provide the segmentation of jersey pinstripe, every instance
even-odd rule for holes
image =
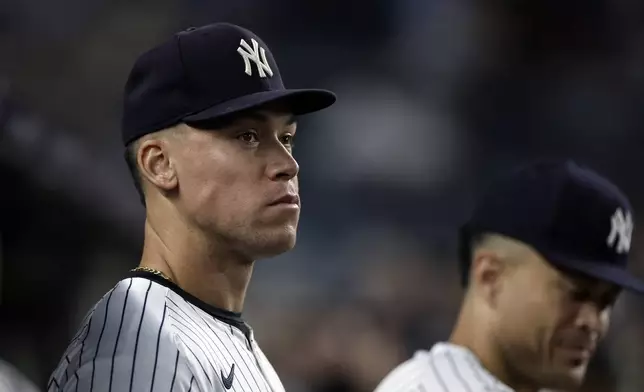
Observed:
[[[376,388],[374,392],[514,392],[514,390],[501,382],[485,369],[474,354],[466,348],[449,343],[440,342],[434,345],[430,351],[422,350],[417,351],[412,357],[395,368],[386,376]]]
[[[169,392],[284,392],[279,378],[254,339],[252,330],[234,313],[211,307],[172,284],[151,274],[141,272],[120,282],[101,299],[88,314],[49,380],[47,392],[56,392],[162,391]]]

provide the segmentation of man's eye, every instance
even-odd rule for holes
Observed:
[[[290,134],[287,134],[281,137],[281,139],[282,143],[287,146],[293,147],[294,143],[294,136]]]
[[[246,143],[252,144],[258,142],[258,136],[256,132],[254,131],[248,131],[239,135],[238,138],[239,139]]]
[[[603,309],[609,308],[614,306],[617,300],[617,296],[615,295],[606,295],[604,296],[598,300],[598,304],[602,310]]]

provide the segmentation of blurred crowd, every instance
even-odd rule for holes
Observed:
[[[119,139],[120,98],[126,75],[136,55],[177,30],[218,20],[240,24],[256,32],[271,46],[288,87],[325,87],[338,93],[338,103],[330,110],[302,120],[295,153],[301,167],[302,218],[297,248],[286,255],[258,262],[243,313],[290,392],[370,391],[388,371],[415,351],[447,338],[460,304],[455,245],[456,228],[465,218],[477,194],[493,177],[526,160],[542,155],[572,157],[613,179],[630,196],[636,210],[644,211],[644,186],[640,178],[644,154],[644,3],[633,0],[543,1],[404,0],[396,1],[191,0],[119,1],[91,0],[5,0],[0,10],[0,209],[0,356],[42,387],[88,308],[139,262],[144,212],[128,176]],[[644,388],[644,300],[625,294],[615,309],[612,331],[590,370],[585,392],[641,392]],[[644,231],[635,226],[633,266],[644,277]]]

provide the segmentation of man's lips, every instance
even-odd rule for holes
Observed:
[[[300,199],[298,195],[296,194],[290,194],[290,193],[282,196],[276,199],[268,205],[273,206],[282,204],[295,205],[299,206],[300,204]]]

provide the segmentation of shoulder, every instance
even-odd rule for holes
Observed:
[[[190,362],[175,340],[175,327],[168,319],[168,295],[170,289],[144,278],[134,277],[121,280],[97,302],[84,319],[76,335],[69,344],[50,380],[50,386],[74,385],[109,385],[118,390],[135,385],[148,385],[153,382],[163,385],[188,385],[200,381],[200,374],[194,374]]]
[[[437,344],[430,351],[424,350],[417,351],[412,357],[395,368],[382,380],[376,392],[408,392],[424,390],[442,392],[483,392],[492,390],[490,386],[486,385],[481,374],[477,373],[476,363],[469,360],[467,355],[446,348],[445,344]]]
[[[128,278],[121,281],[100,300],[93,309],[90,315],[80,329],[87,329],[81,342],[88,346],[94,346],[105,345],[108,340],[120,344],[138,338],[145,338],[152,334],[158,334],[162,326],[166,308],[166,298],[168,289],[149,280],[141,278]]]
[[[148,280],[140,278],[128,278],[120,281],[100,299],[86,315],[77,332],[70,342],[63,356],[61,366],[76,363],[80,366],[85,361],[103,357],[109,357],[134,354],[134,346],[142,341],[148,341],[154,336],[164,336],[161,332],[163,325],[167,289]]]
[[[375,392],[392,392],[397,391],[401,392],[421,390],[421,386],[428,384],[426,379],[429,371],[429,360],[431,353],[426,350],[417,350],[413,356],[397,366],[388,373],[376,388]]]

